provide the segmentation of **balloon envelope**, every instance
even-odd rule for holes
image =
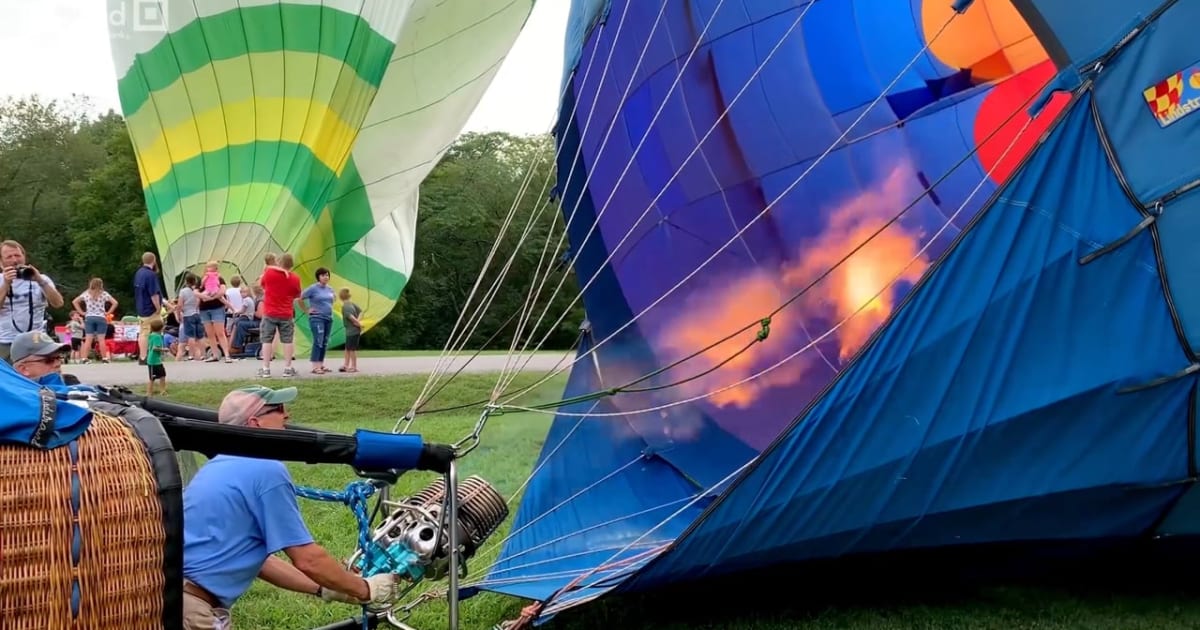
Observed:
[[[202,269],[209,260],[219,261],[226,276],[236,272],[252,283],[261,273],[264,253],[291,252],[306,286],[319,267],[332,270],[331,286],[349,288],[368,329],[390,312],[412,272],[419,185],[456,137],[489,85],[530,12],[533,0],[390,0],[386,1],[228,0],[163,1],[109,0],[110,33],[122,107],[138,160],[149,214],[168,283],[178,285],[182,271]],[[342,338],[340,317],[335,317],[334,344]]]

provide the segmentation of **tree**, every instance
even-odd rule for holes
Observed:
[[[526,316],[529,321],[520,343],[534,334],[530,347],[537,345],[579,291],[569,268],[560,262],[561,209],[547,197],[553,174],[553,140],[547,136],[520,137],[503,133],[465,134],[446,153],[421,188],[414,272],[394,311],[363,338],[367,348],[441,349],[450,337],[460,313],[467,311],[462,327],[472,333],[456,346],[468,349],[509,347],[535,284],[546,284]],[[22,241],[33,263],[53,277],[68,301],[83,291],[91,277],[99,276],[121,304],[118,314],[132,308],[131,277],[145,251],[158,253],[149,221],[137,163],[124,119],[117,112],[88,116],[86,99],[61,103],[29,98],[0,101],[0,237]],[[576,339],[583,309],[577,304],[547,338],[543,347],[567,347]],[[71,306],[51,311],[56,321],[64,322]],[[561,279],[564,284],[548,307],[546,304]],[[478,292],[470,295],[481,270],[483,275]],[[503,275],[503,283],[489,295],[493,282]],[[540,316],[540,327],[530,331]]]
[[[124,307],[132,306],[131,276],[141,264],[141,255],[147,251],[157,252],[146,208],[134,151],[123,119],[113,112],[102,117],[85,130],[103,150],[105,159],[85,180],[73,182],[73,195],[69,225],[70,245],[76,267],[104,280],[107,289]]]
[[[30,262],[54,278],[65,298],[70,299],[85,276],[71,259],[71,240],[68,232],[73,182],[84,179],[90,171],[103,163],[104,153],[87,132],[90,122],[85,112],[86,100],[78,100],[64,104],[53,102],[46,103],[33,97],[24,99],[9,99],[0,103],[0,216],[3,222],[3,238],[20,241],[27,251]],[[54,313],[57,319],[65,316],[66,308]]]
[[[529,347],[536,347],[547,327],[556,321],[579,289],[570,276],[548,308],[546,303],[566,271],[556,252],[562,229],[560,209],[548,199],[548,178],[552,176],[553,142],[548,136],[519,137],[503,133],[467,134],[452,146],[422,185],[416,244],[415,272],[392,314],[381,323],[378,332],[364,337],[364,342],[403,347],[443,347],[450,337],[460,313],[467,309],[458,331],[473,331],[467,339],[454,345],[471,350],[509,348],[532,288],[546,280],[522,336],[522,346],[532,330],[535,335]],[[576,338],[583,311],[578,304],[544,345],[559,348],[569,346]],[[470,294],[481,271],[484,275],[474,296]],[[500,275],[504,279],[497,290],[488,293]],[[545,310],[540,328],[531,328]],[[488,264],[488,255],[495,244],[496,250]]]

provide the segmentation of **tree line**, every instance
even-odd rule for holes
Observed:
[[[466,308],[459,330],[471,329],[470,337],[454,341],[468,350],[509,348],[516,328],[524,322],[523,340],[544,309],[546,315],[532,343],[540,340],[578,294],[578,283],[561,257],[566,243],[554,255],[564,226],[558,204],[548,200],[547,177],[553,175],[553,140],[547,136],[519,136],[497,133],[465,133],[446,153],[421,187],[413,273],[394,310],[362,338],[364,349],[442,349]],[[58,324],[68,319],[71,300],[85,289],[90,278],[101,277],[125,314],[132,309],[132,276],[144,251],[159,253],[151,229],[133,148],[122,115],[112,111],[95,116],[85,98],[57,102],[32,97],[0,101],[0,239],[18,240],[26,247],[30,262],[55,280],[68,304],[48,312]],[[575,340],[584,314],[578,301],[546,339],[545,348],[568,348]],[[545,283],[531,316],[525,307],[531,287]],[[468,299],[491,249],[499,244],[473,298]],[[500,290],[487,292],[509,258]],[[562,286],[548,308],[545,303],[561,280]],[[491,302],[477,317],[482,300]],[[539,155],[531,174],[530,163]]]

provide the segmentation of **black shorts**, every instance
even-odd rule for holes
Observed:
[[[149,378],[151,381],[158,380],[162,380],[166,379],[166,374],[165,365],[161,364],[156,365],[148,365]]]
[[[345,339],[344,350],[349,351],[354,351],[358,350],[361,334],[348,334]]]

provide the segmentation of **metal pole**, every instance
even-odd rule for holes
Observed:
[[[447,593],[448,609],[449,607],[448,624],[449,630],[458,630],[459,602],[458,584],[459,580],[459,531],[458,522],[457,471],[456,462],[451,460],[446,476],[448,520],[450,542],[449,557],[449,585]]]

